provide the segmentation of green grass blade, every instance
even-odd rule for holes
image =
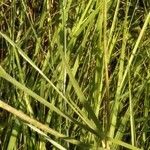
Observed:
[[[14,108],[10,106],[4,102],[0,100],[0,107],[6,110],[16,116],[28,123],[31,124],[39,129],[40,129],[50,134],[55,136],[56,137],[63,139],[73,144],[79,145],[83,145],[85,144],[77,140],[69,138],[70,137],[67,137],[64,135],[56,131],[41,123],[36,120],[31,118],[22,112],[17,110]],[[86,147],[86,144],[85,145]]]

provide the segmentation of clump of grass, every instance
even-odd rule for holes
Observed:
[[[10,1],[3,0],[0,4],[1,13],[0,18],[1,24],[0,39],[1,43],[0,52],[0,119],[0,145],[1,149],[64,149],[132,149],[134,150],[150,148],[149,141],[149,111],[150,107],[149,98],[149,83],[150,75],[149,71],[150,45],[149,35],[150,31],[149,26],[150,21],[149,2],[135,0],[131,2],[122,0],[108,1],[88,0],[90,1],[74,1],[70,0],[58,1],[49,1],[45,0],[32,2],[23,0],[19,1],[14,0]]]

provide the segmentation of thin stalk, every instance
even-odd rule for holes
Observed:
[[[132,91],[132,87],[131,83],[130,79],[131,81],[130,68],[128,73],[129,87],[129,104],[130,114],[130,118],[131,132],[131,142],[133,146],[137,146],[135,145],[136,137],[135,134],[136,136],[135,131],[135,123],[134,119],[133,106]]]
[[[104,42],[103,40],[104,55],[104,60],[105,76],[106,92],[106,100],[105,107],[106,117],[107,115],[106,120],[107,120],[106,123],[106,129],[108,129],[109,121],[109,82],[108,67],[108,56],[107,41],[107,32],[106,34],[107,30],[107,4],[105,0],[103,1],[104,3],[104,17],[103,15],[104,19],[103,28],[104,28],[103,32],[103,36],[104,40],[103,38]]]
[[[107,136],[108,127],[109,129],[110,114],[109,109],[110,111],[109,100],[109,82],[108,67],[108,55],[109,53],[107,47],[107,1],[105,0],[103,0],[103,43],[104,57],[104,61],[103,59],[104,63],[105,77],[106,92],[105,97],[104,101],[105,100],[104,104],[105,106],[105,111],[106,117],[104,123],[105,121],[105,133]],[[106,137],[105,139],[105,145],[107,149],[108,147],[108,145]]]
[[[127,18],[128,20],[128,13],[129,7],[128,0],[126,6],[126,10],[125,19],[123,25],[123,36],[122,45],[120,57],[120,61],[118,76],[118,81],[116,94],[115,99],[115,103],[113,107],[113,111],[111,119],[111,125],[109,135],[109,137],[113,138],[114,136],[114,134],[116,126],[117,121],[117,117],[119,106],[119,99],[121,91],[120,89],[120,85],[122,80],[124,68],[124,64],[125,54],[126,46],[128,37],[127,32],[128,34],[128,23]]]
[[[117,20],[118,11],[119,13],[120,0],[118,0],[117,3],[116,10],[115,8],[115,13],[113,19],[113,20],[110,31],[108,41],[108,46],[107,44],[108,48],[110,46],[110,42],[114,39],[112,39],[114,31],[115,31],[115,29],[117,22],[118,18]]]
[[[67,20],[66,16],[67,18],[66,13],[66,8],[67,0],[63,0],[63,5],[62,3],[63,7],[62,5],[63,9],[62,7],[63,12],[62,19],[63,17],[62,21],[63,29],[64,34],[63,32],[63,49],[65,57],[66,60],[67,45],[67,36],[66,21],[67,21],[66,18]],[[67,76],[66,70],[64,65],[64,77],[63,90],[65,94],[66,86],[66,74]]]

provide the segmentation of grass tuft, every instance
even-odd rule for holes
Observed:
[[[150,149],[150,138],[149,134],[150,130],[150,104],[149,100],[150,94],[150,62],[150,41],[149,37],[150,33],[150,5],[149,1],[132,0],[116,0],[112,1],[88,0],[81,1],[65,0],[61,1],[55,0],[28,1],[24,0],[19,1],[15,0],[10,1],[6,0],[0,1],[0,96],[0,149],[4,150],[31,149],[40,149],[44,150],[51,149],[58,149],[62,150],[71,149],[89,149],[99,150],[103,149],[118,150],[128,149],[137,150],[146,150]]]

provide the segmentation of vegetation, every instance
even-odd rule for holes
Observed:
[[[150,2],[147,0],[101,0],[40,0],[36,1],[26,0],[1,0],[0,5],[0,83],[0,149],[5,150],[34,150],[76,149],[99,150],[103,149],[118,150],[130,149],[135,150],[141,149],[146,150],[150,149],[150,45]]]

